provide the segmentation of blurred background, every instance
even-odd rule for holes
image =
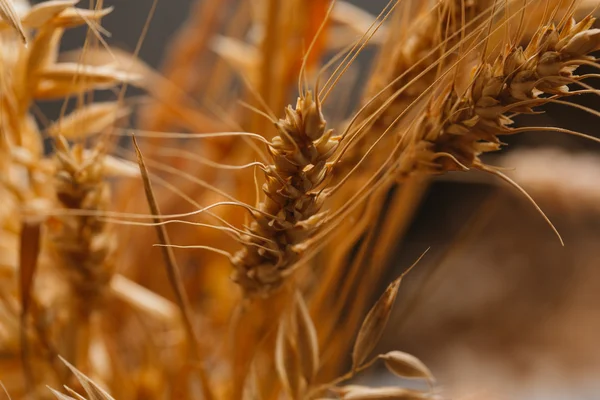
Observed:
[[[442,386],[457,399],[600,399],[600,351],[597,344],[600,331],[600,147],[595,143],[563,134],[534,132],[510,138],[508,148],[486,160],[492,164],[511,168],[508,173],[528,191],[557,227],[565,242],[564,247],[531,204],[514,190],[486,175],[477,172],[450,174],[436,180],[428,187],[406,233],[400,236],[394,249],[385,249],[391,254],[386,281],[396,276],[430,246],[430,252],[404,282],[393,318],[379,347],[380,352],[399,348],[420,357],[433,371]],[[184,23],[196,1],[186,0],[160,0],[139,57],[154,68],[160,68],[172,37]],[[134,51],[152,2],[148,0],[106,0],[104,5],[116,7],[116,11],[105,18],[102,24],[112,35],[108,41],[114,48]],[[597,136],[598,118],[578,109],[548,105],[546,114],[527,117],[530,124],[558,126]],[[83,28],[68,32],[63,43],[63,50],[79,48],[83,42]],[[384,0],[353,0],[355,4],[375,15],[387,4]],[[390,379],[382,367],[363,375],[359,379],[381,382]],[[594,109],[600,109],[598,96],[591,94],[571,100]],[[60,104],[45,104],[45,112],[52,116],[58,114]],[[371,61],[374,53],[367,51],[360,57],[364,67]],[[599,79],[588,81],[598,89]],[[587,66],[585,73],[597,72]]]

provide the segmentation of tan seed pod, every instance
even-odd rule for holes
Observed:
[[[99,157],[102,164],[104,175],[107,177],[121,177],[136,178],[140,177],[140,173],[139,169],[136,164],[128,160],[121,159],[107,154],[105,154]]]
[[[109,14],[113,11],[113,7],[109,7],[101,10],[95,10],[83,9],[71,7],[65,10],[51,20],[52,25],[64,28],[71,28],[87,24],[93,21],[97,21]]]
[[[154,317],[157,320],[172,323],[179,318],[179,313],[176,304],[119,274],[115,274],[111,280],[110,285],[111,292],[118,298],[131,306],[147,315]]]
[[[68,8],[73,6],[78,3],[78,0],[56,0],[52,1],[47,1],[36,5],[31,8],[23,18],[23,25],[29,28],[39,28],[45,25],[49,21]]]
[[[353,371],[360,367],[374,348],[381,337],[384,329],[390,316],[393,304],[396,298],[402,277],[402,276],[392,282],[367,315],[359,331],[354,347],[352,356],[353,362]]]
[[[338,389],[335,391],[340,394],[342,399],[347,400],[381,400],[385,399],[392,400],[419,400],[428,399],[431,397],[427,393],[409,389],[398,387],[382,387],[374,388],[357,385],[349,385]]]
[[[27,59],[24,73],[25,75],[23,79],[30,80],[37,71],[54,63],[59,49],[60,41],[64,32],[62,29],[52,29],[42,28],[32,41]]]
[[[129,114],[130,110],[118,102],[104,102],[92,104],[83,108],[78,109],[67,116],[52,124],[48,129],[48,135],[55,136],[59,134],[68,139],[82,139],[92,134],[101,132],[113,125],[115,121]]]
[[[59,83],[71,84],[76,80],[81,80],[98,84],[114,84],[120,82],[130,82],[136,80],[137,76],[133,74],[129,74],[115,68],[108,66],[99,66],[81,65],[77,63],[59,63],[48,66],[37,73],[39,79],[52,81]]]
[[[414,356],[400,351],[392,351],[378,357],[384,360],[384,362],[389,371],[400,377],[407,378],[420,378],[425,379],[431,382],[434,378],[431,372],[424,363]]]

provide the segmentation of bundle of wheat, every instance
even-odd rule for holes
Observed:
[[[429,177],[473,169],[496,175],[531,197],[506,175],[487,163],[486,154],[500,150],[502,137],[529,131],[552,131],[599,141],[575,130],[550,126],[513,126],[515,116],[537,114],[550,105],[574,107],[597,116],[598,111],[566,101],[573,96],[598,93],[586,80],[597,75],[581,72],[580,66],[599,67],[593,53],[600,50],[600,33],[591,14],[578,17],[590,4],[567,0],[442,0],[436,4],[389,0],[376,16],[344,1],[313,0],[199,1],[166,57],[162,75],[137,58],[159,0],[154,0],[133,54],[110,48],[101,20],[113,10],[91,0],[89,9],[75,7],[77,0],[51,0],[31,7],[9,0],[0,0],[0,380],[13,398],[106,399],[153,398],[256,399],[435,399],[442,391],[429,368],[415,356],[395,350],[376,355],[402,281],[412,266],[391,282],[379,299],[374,301],[397,243],[414,215]],[[394,376],[418,382],[393,381],[389,386],[366,385],[355,379],[377,363]],[[65,55],[57,54],[65,29],[87,26],[84,48]],[[52,122],[39,110],[38,101],[63,100],[60,116]],[[369,45],[381,52],[369,70],[358,58]],[[109,89],[117,95],[114,101],[95,101],[96,91]],[[129,84],[146,91],[143,97],[125,97]],[[356,107],[345,101],[354,96],[354,85],[363,93]],[[133,135],[133,148],[118,138]],[[131,115],[137,116],[138,126],[127,127]],[[364,70],[368,76],[352,80],[352,75]],[[139,114],[136,105],[150,104]],[[341,118],[331,111],[348,110]],[[176,127],[188,132],[165,132]]]

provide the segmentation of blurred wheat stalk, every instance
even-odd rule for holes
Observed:
[[[404,273],[375,301],[394,244],[399,241],[430,178],[448,172],[476,169],[495,175],[531,197],[483,156],[502,147],[501,137],[527,131],[556,131],[590,140],[597,139],[561,127],[512,126],[515,116],[541,112],[548,103],[576,107],[565,98],[598,91],[584,81],[596,75],[577,75],[579,65],[599,66],[592,53],[600,49],[600,30],[592,28],[595,2],[545,1],[442,0],[436,3],[390,1],[377,17],[340,0],[199,1],[171,47],[161,74],[144,65],[136,56],[107,47],[100,19],[113,10],[96,0],[86,9],[69,0],[46,1],[34,6],[1,0],[0,221],[0,378],[12,398],[104,398],[309,399],[329,396],[346,399],[430,399],[440,395],[430,370],[414,356],[396,351],[373,357],[374,348],[383,333]],[[360,386],[348,383],[356,374],[379,361],[399,377],[421,379],[421,388]],[[57,54],[64,30],[85,24],[89,33],[81,51]],[[359,56],[367,46],[380,50],[363,83],[353,81]],[[50,122],[40,113],[37,101],[64,100],[60,118]],[[143,89],[148,95],[142,99],[124,96],[128,84]],[[97,91],[113,93],[113,101],[93,101]],[[136,135],[135,149],[120,138]],[[139,117],[133,128],[128,125],[131,112]],[[361,97],[357,107],[346,102],[353,96]],[[65,386],[68,394],[46,388]],[[47,138],[53,151],[43,149]]]

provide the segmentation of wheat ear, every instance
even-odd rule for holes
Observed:
[[[243,289],[249,295],[257,294],[266,295],[281,285],[290,268],[301,256],[301,244],[319,228],[322,218],[319,213],[323,198],[318,190],[330,171],[330,166],[327,162],[338,146],[338,138],[333,137],[333,130],[327,128],[318,99],[313,99],[311,91],[299,97],[295,108],[288,106],[285,111],[287,116],[276,123],[279,134],[271,140],[269,151],[273,161],[265,170],[266,183],[262,186],[266,196],[258,207],[263,213],[255,214],[255,219],[247,229],[252,233],[243,240],[256,245],[247,245],[234,255],[233,262],[235,270],[233,278]]]

